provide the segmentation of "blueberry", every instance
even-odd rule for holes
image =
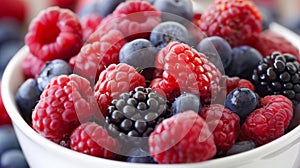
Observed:
[[[199,97],[193,94],[187,93],[183,93],[183,94],[176,98],[174,102],[172,104],[172,111],[173,115],[178,114],[176,113],[181,113],[188,110],[192,110],[198,113],[200,113],[201,109],[201,105]]]
[[[0,126],[0,155],[2,155],[5,151],[13,149],[20,149],[19,143],[13,128],[11,125],[4,125]]]
[[[204,53],[213,64],[215,65],[222,71],[229,66],[232,60],[232,49],[230,45],[226,40],[221,37],[217,36],[212,36],[210,37],[204,38],[204,39],[200,41],[196,48],[198,51]]]
[[[2,78],[2,75],[7,65],[10,60],[15,54],[24,44],[24,42],[20,40],[21,41],[17,41],[15,40],[13,41],[8,41],[0,45],[0,55],[1,59],[0,64],[0,75]]]
[[[294,114],[292,120],[291,120],[289,125],[287,129],[284,131],[288,132],[292,130],[299,125],[300,125],[300,103],[296,103],[298,104],[294,104],[294,112],[293,112]]]
[[[105,17],[114,11],[114,10],[120,3],[126,1],[124,0],[96,0],[89,3],[88,3],[81,8],[78,13],[78,15],[80,18],[87,15],[92,14],[98,14],[102,17],[104,18]]]
[[[174,21],[182,24],[183,25],[189,25],[192,19],[194,14],[193,9],[193,5],[191,0],[155,0],[154,4],[152,5],[155,7],[160,11],[162,12],[162,21]]]
[[[241,46],[233,48],[232,53],[232,59],[231,63],[225,70],[225,74],[231,77],[238,76],[238,77],[246,79],[251,80],[253,72],[253,69],[255,69],[263,59],[262,55],[255,49],[249,46]]]
[[[22,28],[22,27],[18,21],[13,19],[1,19],[0,22],[0,45],[1,45],[7,42],[12,41],[21,41],[23,39]]]
[[[19,149],[12,149],[14,150],[9,150],[3,153],[1,157],[1,163],[0,167],[5,168],[29,168],[29,166],[24,156],[22,151]]]
[[[157,52],[155,47],[153,47],[150,41],[145,39],[136,39],[127,43],[121,48],[119,56],[119,60],[121,63],[125,63],[129,65],[134,67],[136,69],[142,69],[155,67],[155,60],[156,54]]]
[[[170,21],[166,22],[163,22],[157,25],[152,31],[150,35],[150,40],[153,45],[158,48],[158,50],[168,45],[168,43],[173,41],[177,41],[185,43],[188,43],[189,39],[189,34],[187,29],[181,24],[176,22]]]
[[[73,73],[73,71],[71,67],[66,61],[58,59],[53,60],[48,62],[46,62],[46,65],[41,71],[37,78],[37,80],[38,86],[41,91],[43,91],[45,87],[50,81],[53,77],[58,76],[63,74],[68,75]]]
[[[255,148],[256,146],[254,142],[252,141],[238,141],[240,142],[236,142],[226,153],[227,157],[229,155],[237,154],[243,152],[248,151]]]
[[[20,110],[21,115],[22,115],[26,122],[31,123],[32,119],[31,118],[32,112],[39,99],[42,92],[38,87],[37,82],[35,79],[31,78],[28,78],[18,89],[16,95],[16,103],[18,106]]]
[[[258,98],[256,94],[251,90],[247,88],[236,88],[227,95],[225,102],[225,107],[229,109],[235,113],[240,117],[241,121],[241,123],[243,123],[247,116],[257,107],[258,103]]]
[[[148,152],[140,148],[136,148],[138,149],[132,149],[130,153],[129,154],[129,155],[126,160],[127,162],[138,163],[158,163],[156,162],[155,162]]]

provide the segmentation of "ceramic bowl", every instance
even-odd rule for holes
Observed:
[[[4,104],[12,120],[17,136],[26,158],[31,168],[51,168],[55,167],[60,168],[84,168],[82,167],[97,168],[101,167],[110,168],[192,168],[261,168],[265,167],[280,168],[300,168],[300,125],[282,137],[267,144],[249,151],[234,155],[202,162],[198,163],[184,164],[163,164],[161,165],[128,163],[124,162],[105,159],[95,157],[79,153],[58,145],[41,136],[30,127],[21,116],[16,105],[15,99],[15,95],[18,88],[24,80],[21,68],[21,63],[23,59],[28,51],[28,47],[25,46],[15,55],[6,68],[2,81],[2,93]],[[283,27],[277,24],[271,24],[271,30],[283,35],[295,45],[299,47],[300,45],[300,37]]]

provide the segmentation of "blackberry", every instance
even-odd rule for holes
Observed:
[[[263,97],[267,95],[283,95],[290,99],[294,104],[300,101],[300,77],[299,64],[296,59],[296,57],[292,55],[287,53],[283,54],[279,52],[273,52],[272,54],[264,58],[263,61],[257,67],[253,72],[252,78],[255,89],[258,94]]]
[[[121,146],[130,146],[131,143],[135,147],[147,147],[147,140],[150,134],[154,129],[157,124],[158,124],[164,119],[170,116],[171,113],[168,107],[166,100],[157,93],[150,88],[145,88],[140,86],[136,88],[128,93],[122,93],[119,97],[119,99],[114,99],[111,104],[108,108],[106,116],[107,129],[112,136],[118,139],[122,143],[126,144]]]

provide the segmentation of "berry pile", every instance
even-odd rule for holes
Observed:
[[[300,78],[299,55],[295,52],[296,48],[282,36],[273,32],[274,42],[266,37],[269,33],[262,30],[262,19],[258,8],[249,0],[216,0],[203,14],[193,13],[192,0],[115,1],[103,0],[80,4],[75,11],[66,8],[52,7],[43,10],[31,23],[25,40],[29,50],[22,64],[25,80],[16,93],[16,102],[24,118],[35,131],[51,141],[75,151],[98,157],[129,162],[162,164],[163,163],[184,163],[199,162],[243,152],[265,144],[282,136],[286,133],[296,114],[295,106],[300,103]],[[277,45],[280,39],[285,40],[283,49]]]

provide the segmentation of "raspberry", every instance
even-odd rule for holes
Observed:
[[[27,3],[25,1],[21,0],[13,0],[15,1],[7,0],[2,0],[1,3],[2,9],[1,7],[0,15],[0,19],[6,18],[9,17],[13,18],[17,20],[21,23],[24,23],[26,19],[26,17],[28,13],[29,12]]]
[[[119,146],[117,141],[113,138],[109,136],[107,132],[102,126],[98,125],[94,122],[86,122],[77,127],[72,133],[70,137],[70,145],[71,149],[82,153],[98,157],[113,159],[115,158],[115,153],[117,150]]]
[[[218,91],[218,85],[221,78],[221,73],[212,63],[207,60],[206,56],[198,52],[187,45],[182,43],[176,42],[171,42],[163,49],[158,53],[156,60],[156,67],[159,71],[163,70],[162,79],[156,86],[155,90],[162,90],[166,95],[169,101],[173,102],[175,98],[179,96],[181,92],[186,92],[194,94],[200,96],[201,102],[207,103],[214,99],[217,91]]]
[[[71,57],[75,55],[79,52],[82,45],[82,30],[80,22],[76,15],[70,10],[57,7],[50,7],[46,9],[41,11],[37,17],[31,21],[28,33],[26,34],[25,41],[29,48],[31,53],[36,56],[40,59],[44,61],[50,61],[54,59],[62,59],[67,60]]]
[[[216,0],[201,17],[201,27],[200,25],[201,30],[205,32],[209,36],[218,36],[222,37],[228,41],[232,47],[236,46],[247,45],[251,44],[255,41],[259,34],[262,30],[262,19],[259,12],[257,8],[252,1],[248,0]]]
[[[253,91],[255,90],[254,86],[250,81],[246,79],[242,79],[238,77],[229,77],[225,75],[223,76],[222,77],[222,81],[223,83],[225,79],[226,84],[223,85],[226,86],[226,95],[232,91],[233,90],[237,88],[247,88]]]
[[[261,104],[262,104],[262,108],[257,109],[249,115],[245,122],[242,126],[242,131],[239,139],[246,140],[251,140],[256,143],[257,146],[262,145],[274,140],[284,135],[285,130],[288,126],[293,116],[293,107],[292,103],[289,99],[284,96],[280,95],[270,95],[272,96],[267,96],[263,98]]]
[[[95,32],[98,26],[101,22],[102,21],[102,17],[97,14],[91,14],[87,15],[81,18],[80,21],[82,26],[83,34],[83,40],[86,41],[90,36],[93,32]]]
[[[101,72],[98,81],[96,82],[95,89],[95,96],[103,116],[106,116],[106,111],[112,100],[118,98],[121,93],[123,93],[131,91],[136,87],[141,86],[145,86],[145,78],[140,74],[132,67],[128,65],[123,63],[118,63],[120,64],[113,64],[109,65],[106,69]]]
[[[263,31],[265,32],[260,33],[256,41],[253,45],[253,47],[257,49],[262,55],[264,57],[266,57],[276,51],[279,52],[284,53],[288,53],[293,55],[297,57],[298,62],[300,62],[300,58],[299,51],[294,45],[283,36],[277,33],[270,30]]]
[[[41,71],[42,69],[45,65],[46,64],[45,61],[42,60],[37,57],[33,56],[30,52],[28,52],[21,64],[23,73],[26,79],[31,78],[36,78]]]
[[[143,38],[148,38],[152,29],[161,22],[160,12],[155,8],[147,1],[127,1],[118,5],[112,14],[108,16],[103,20],[99,26],[99,29],[106,30],[116,29],[122,32],[127,39],[132,40],[138,38],[138,37]]]
[[[3,103],[3,99],[1,95],[1,91],[2,93],[1,88],[2,88],[1,85],[1,80],[0,82],[0,125],[11,124],[11,120],[9,116]]]
[[[96,108],[97,104],[93,96],[93,91],[91,87],[89,82],[85,79],[77,75],[73,74],[68,76],[64,75],[58,76],[53,78],[43,91],[39,101],[34,110],[32,116],[32,127],[39,133],[43,136],[51,140],[56,143],[60,142],[66,134],[70,135],[72,130],[76,128],[81,122],[86,121],[96,112]]]
[[[119,54],[120,50],[124,44],[123,35],[117,30],[113,30],[106,32],[100,31],[94,32],[91,36],[87,41],[88,44],[84,45],[76,58],[75,62],[72,60],[74,63],[74,71],[78,74],[86,78],[93,84],[97,81],[99,75],[105,68],[111,64],[115,63],[119,63]]]
[[[111,46],[116,46],[117,48],[121,48],[124,44],[126,41],[124,39],[124,35],[119,31],[114,29],[112,30],[103,30],[99,29],[92,33],[91,36],[87,39],[86,43],[90,43],[102,41],[107,42],[111,44]]]
[[[50,0],[50,5],[53,6],[58,6],[62,8],[68,8],[72,10],[75,8],[75,4],[77,3],[77,0]]]
[[[203,118],[199,116],[196,112],[192,111],[187,111],[185,112],[176,114],[170,118],[166,119],[160,124],[159,124],[151,134],[149,138],[149,150],[152,157],[159,163],[185,163],[198,162],[210,159],[216,154],[216,146],[212,134]]]
[[[217,153],[220,155],[224,155],[235,143],[237,139],[240,132],[240,117],[222,105],[218,104],[212,104],[212,105],[202,108],[200,115],[201,113],[201,115],[208,125],[209,129],[213,132],[214,138],[215,143],[217,148]]]
[[[240,79],[237,86],[239,88],[247,88],[253,91],[255,91],[255,87],[254,86],[249,80],[245,79]]]
[[[200,28],[201,22],[201,18],[202,14],[200,13],[195,13],[192,20],[192,23],[198,27],[199,28]]]

